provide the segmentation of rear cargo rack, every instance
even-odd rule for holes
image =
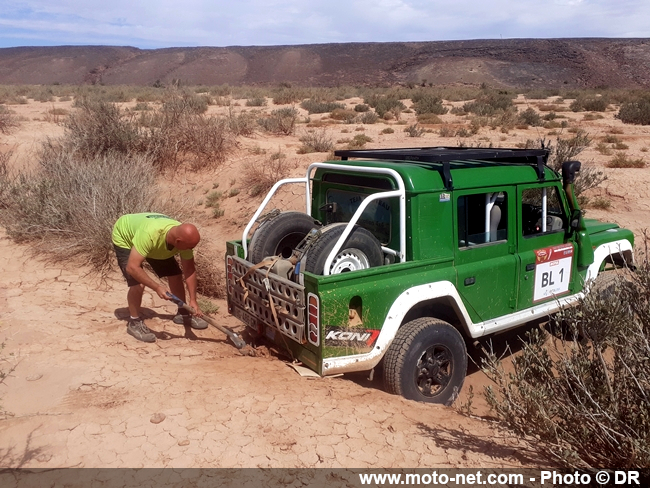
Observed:
[[[483,161],[498,164],[526,164],[535,168],[539,181],[545,180],[545,172],[544,168],[548,159],[549,151],[545,149],[482,148],[446,147],[421,147],[417,148],[401,148],[358,150],[338,150],[333,153],[344,161],[353,158],[373,159],[380,160],[413,162],[427,166],[440,171],[445,187],[450,190],[454,189],[451,173],[451,162],[459,163],[455,168],[461,168],[461,163],[473,161],[479,162]]]

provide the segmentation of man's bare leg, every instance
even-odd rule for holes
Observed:
[[[140,316],[141,305],[144,291],[144,284],[139,284],[129,287],[127,295],[127,299],[130,316],[135,318]]]

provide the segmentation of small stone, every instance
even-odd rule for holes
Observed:
[[[178,440],[178,446],[183,446],[181,447],[188,446],[190,444],[190,440],[188,439]]]
[[[42,378],[44,376],[41,374],[36,374],[26,377],[27,382],[28,381],[36,381]]]
[[[52,454],[45,453],[40,455],[35,459],[39,462],[47,462],[51,460],[52,458]]]
[[[154,413],[150,419],[150,422],[154,424],[158,424],[165,420],[166,416],[164,413]]]

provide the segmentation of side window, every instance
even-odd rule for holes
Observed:
[[[462,196],[458,198],[458,248],[465,248],[482,244],[488,244],[507,240],[508,236],[507,231],[507,194],[504,192],[484,193]]]
[[[522,226],[522,231],[524,238],[547,233],[562,231],[566,228],[565,224],[566,220],[560,201],[557,187],[553,186],[539,188],[530,188],[522,191],[522,206],[521,210]]]

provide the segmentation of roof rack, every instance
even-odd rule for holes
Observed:
[[[441,172],[445,187],[450,190],[454,188],[450,170],[452,161],[467,160],[492,161],[507,164],[528,164],[534,167],[540,180],[544,180],[545,176],[544,167],[548,159],[549,151],[545,149],[482,148],[452,147],[421,147],[417,148],[400,148],[357,150],[335,150],[334,155],[346,160],[351,157],[395,161],[408,161],[434,165]]]

